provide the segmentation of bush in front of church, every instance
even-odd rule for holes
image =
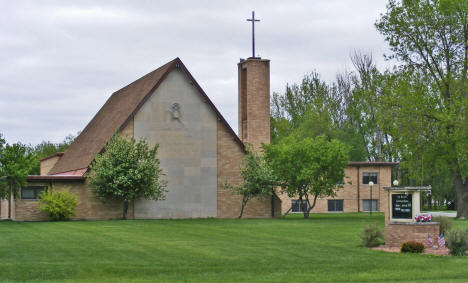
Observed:
[[[362,232],[360,237],[361,237],[362,242],[363,246],[368,247],[375,247],[380,245],[384,243],[384,233],[382,229],[375,223],[372,224],[367,226],[366,226]]]
[[[409,241],[407,242],[406,242],[401,245],[401,250],[399,250],[403,253],[423,253],[425,249],[424,244],[419,242],[413,241]]]
[[[53,221],[60,221],[69,220],[71,216],[76,215],[75,210],[77,203],[76,196],[70,192],[68,188],[67,190],[53,192],[49,191],[43,192],[40,196],[39,204],[40,206],[40,210],[44,212],[48,215],[49,219]]]

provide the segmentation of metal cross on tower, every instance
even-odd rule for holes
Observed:
[[[259,22],[260,21],[259,19],[255,19],[255,13],[256,12],[252,11],[252,17],[251,19],[247,19],[247,21],[251,21],[252,23],[252,57],[255,58],[255,30],[254,26],[255,22]]]

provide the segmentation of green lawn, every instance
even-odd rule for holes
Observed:
[[[92,282],[145,281],[222,282],[226,281],[251,282],[309,282],[313,281],[358,282],[372,281],[429,282],[468,282],[468,257],[460,257],[386,253],[360,247],[359,234],[364,224],[374,221],[383,225],[383,215],[375,215],[371,218],[366,214],[319,214],[305,220],[296,215],[283,219],[259,219],[237,220],[206,219],[192,220],[153,220],[77,222],[22,223],[0,221],[0,280],[22,281],[26,280],[47,281],[88,281]],[[468,227],[468,221],[456,221],[456,225]]]

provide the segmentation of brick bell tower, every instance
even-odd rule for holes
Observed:
[[[252,23],[252,56],[246,59],[241,59],[238,65],[238,126],[239,136],[242,142],[252,144],[255,150],[259,150],[262,143],[270,144],[270,61],[255,56],[255,22],[261,21],[255,18],[255,12],[252,10],[252,18],[246,20]]]
[[[256,57],[250,57],[246,59],[241,59],[238,65],[238,128],[240,139],[245,143],[249,143],[253,145],[254,149],[258,150],[262,143],[270,144],[270,61]]]

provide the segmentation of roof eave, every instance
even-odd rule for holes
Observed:
[[[392,191],[422,191],[431,192],[432,188],[430,185],[428,186],[415,186],[397,187],[386,187],[382,188],[385,190]]]
[[[84,181],[86,178],[84,176],[62,175],[58,176],[54,175],[30,175],[25,179],[29,182],[40,181]]]
[[[376,162],[358,161],[349,161],[348,164],[350,166],[362,167],[365,166],[389,166],[391,167],[399,165],[399,162],[386,162],[380,161]]]

